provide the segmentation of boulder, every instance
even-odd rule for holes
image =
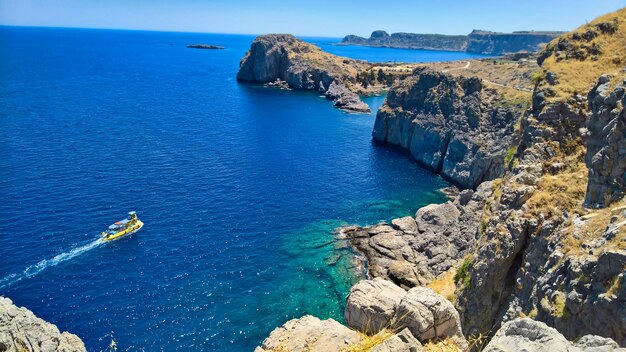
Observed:
[[[350,293],[347,299],[345,314],[345,320],[348,326],[356,330],[369,334],[375,334],[384,328],[389,327],[396,307],[402,298],[407,292],[390,281],[380,278],[376,278],[372,280],[362,280],[351,288]]]
[[[408,328],[415,337],[421,341],[429,340],[439,338],[452,338],[459,347],[466,348],[467,343],[462,333],[459,315],[452,303],[429,288],[423,287],[415,287],[408,291],[397,306],[393,319],[393,326],[397,329]]]
[[[15,306],[11,300],[4,297],[0,297],[0,351],[16,351],[51,352],[55,351],[64,352],[72,352],[87,351],[79,336],[66,332],[61,333],[55,325],[47,322],[37,317],[29,310],[25,308]]]
[[[297,352],[313,351],[328,352],[337,352],[345,350],[349,346],[361,343],[361,337],[357,332],[342,325],[333,319],[321,320],[310,315],[306,315],[298,319],[293,319],[287,322],[283,325],[273,330],[267,338],[263,341],[262,345],[256,348],[254,352],[284,351]]]

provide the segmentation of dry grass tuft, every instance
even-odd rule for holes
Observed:
[[[432,289],[439,294],[443,296],[451,302],[454,303],[456,298],[455,293],[456,287],[454,278],[456,274],[456,269],[453,268],[443,273],[429,283],[427,286]]]
[[[541,177],[538,183],[538,188],[526,203],[530,210],[531,214],[536,216],[542,214],[545,216],[561,216],[564,211],[583,213],[582,205],[586,191],[588,176],[588,170],[584,162],[584,148],[580,148],[570,155],[558,155],[553,161],[560,161],[567,165],[564,170],[555,175],[551,175],[547,174]]]
[[[432,340],[428,342],[423,345],[423,351],[426,352],[463,352],[463,349],[458,346],[450,337],[445,339],[437,340]]]
[[[385,340],[394,335],[393,331],[389,329],[384,329],[376,334],[371,336],[360,332],[359,333],[362,339],[361,343],[354,345],[349,346],[342,351],[347,352],[366,352],[378,345],[384,342]]]

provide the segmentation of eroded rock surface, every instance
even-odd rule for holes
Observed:
[[[545,352],[575,352],[626,351],[625,349],[621,349],[613,340],[591,335],[584,336],[576,343],[571,343],[555,329],[548,326],[544,323],[535,321],[527,318],[522,318],[505,323],[498,331],[483,351],[488,352],[513,352],[522,351]]]
[[[287,322],[283,325],[273,330],[260,346],[255,349],[256,352],[283,351],[301,352],[310,351],[318,351],[339,352],[345,350],[348,346],[357,344],[361,342],[361,337],[357,332],[342,325],[333,319],[321,320],[310,315],[306,315],[298,319],[293,319]]]
[[[390,337],[384,341],[380,344],[372,348],[369,352],[418,352],[423,350],[422,345],[419,340],[418,340],[413,336],[408,328],[404,328],[401,332]]]
[[[585,202],[591,206],[605,206],[623,197],[626,186],[626,108],[626,96],[625,92],[626,82],[622,82],[613,88],[610,76],[602,76],[594,88],[590,91],[588,99],[591,112],[587,124],[586,147],[587,145],[586,163],[589,169],[589,180]]]
[[[387,327],[391,327],[391,320],[398,304],[406,293],[406,291],[389,281],[380,278],[376,278],[372,280],[363,280],[352,287],[346,303],[345,316],[346,323],[352,328],[365,333],[375,333]]]
[[[41,319],[36,316],[29,310],[25,308],[15,306],[11,300],[0,296],[0,351],[16,351],[51,352],[55,351],[64,352],[74,352],[87,351],[79,336],[66,332],[61,333],[56,326]]]

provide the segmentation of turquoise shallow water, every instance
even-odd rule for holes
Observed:
[[[344,301],[350,285],[362,276],[347,245],[334,239],[333,230],[343,224],[365,224],[413,213],[420,205],[445,199],[437,190],[447,183],[412,163],[405,155],[370,143],[374,115],[350,115],[332,108],[332,103],[312,93],[283,91],[235,82],[239,62],[254,37],[201,34],[0,27],[0,265],[0,293],[83,339],[90,350],[103,350],[113,335],[121,350],[182,350],[249,351],[275,327],[304,313],[341,320]],[[135,236],[104,245],[97,242],[99,232],[134,209],[147,225]],[[226,46],[226,50],[191,50],[184,44],[201,42]],[[382,104],[384,97],[367,98],[373,109]]]

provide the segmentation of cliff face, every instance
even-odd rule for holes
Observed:
[[[513,53],[521,51],[535,52],[541,50],[543,46],[555,38],[563,34],[563,32],[544,32],[524,31],[509,33],[504,33],[475,30],[466,37],[468,38],[466,50],[468,52],[487,54],[492,54]]]
[[[36,352],[40,351],[85,352],[86,349],[82,341],[77,336],[67,332],[61,333],[57,327],[35,316],[32,312],[25,308],[20,308],[14,305],[9,298],[0,297],[0,351],[31,351]]]
[[[390,91],[383,107],[379,110],[372,135],[375,141],[399,146],[408,151],[414,158],[425,166],[464,188],[475,188],[482,182],[498,177],[504,170],[504,157],[511,143],[514,125],[519,118],[520,112],[511,107],[495,104],[501,98],[496,91],[484,88],[483,83],[477,78],[457,78],[427,69],[417,69],[412,76],[404,80]]]
[[[524,31],[509,33],[504,33],[475,30],[468,35],[415,34],[411,33],[394,33],[390,35],[386,32],[378,30],[373,32],[369,39],[350,34],[342,39],[340,45],[357,45],[381,47],[403,48],[433,50],[458,51],[487,54],[496,54],[513,53],[521,51],[535,52],[539,50],[546,44],[564,32],[544,32]]]
[[[453,51],[464,51],[467,44],[467,37],[463,35],[418,34],[412,33],[394,33],[390,35],[387,32],[378,30],[373,32],[370,38],[368,39],[354,35],[349,35],[343,38],[340,44],[345,45],[358,45],[384,47],[434,50]]]
[[[237,77],[238,80],[260,83],[268,83],[278,81],[285,82],[289,88],[301,90],[316,90],[327,94],[331,85],[335,82],[335,89],[326,96],[336,102],[336,106],[343,109],[359,112],[369,112],[369,107],[359,99],[358,95],[351,89],[356,83],[356,78],[358,73],[370,68],[370,64],[364,62],[336,56],[325,52],[313,45],[300,40],[290,34],[270,34],[257,37],[253,42],[250,49],[242,59]]]

